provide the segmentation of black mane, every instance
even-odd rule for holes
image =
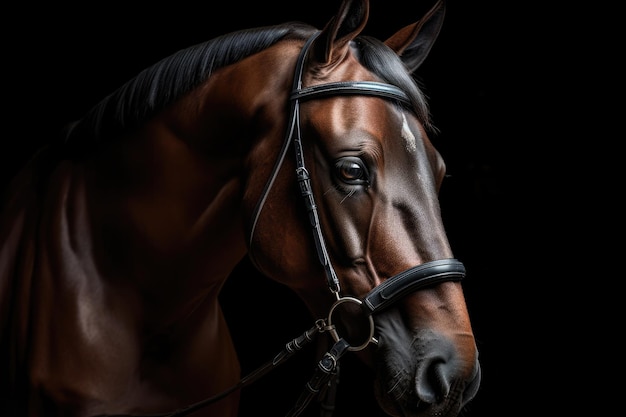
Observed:
[[[63,137],[66,147],[75,150],[140,125],[164,108],[208,79],[214,70],[233,64],[246,57],[261,51],[284,39],[305,39],[315,31],[314,27],[301,23],[291,22],[284,24],[243,30],[223,35],[210,40],[181,50],[145,69],[96,105],[81,119],[69,125]],[[426,128],[430,127],[428,106],[424,97],[414,80],[407,72],[397,55],[376,39],[365,36],[357,37],[355,44],[362,64],[385,82],[396,85],[407,93],[413,103],[415,112]]]
[[[81,119],[69,126],[65,137],[66,145],[78,145],[75,141],[84,139],[85,135],[97,140],[140,125],[178,98],[192,90],[209,78],[212,72],[220,68],[237,62],[246,57],[266,49],[282,39],[295,38],[305,38],[316,30],[312,27],[304,24],[292,22],[274,26],[247,29],[223,35],[210,40],[181,50],[145,69],[96,105]]]

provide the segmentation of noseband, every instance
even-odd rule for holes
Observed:
[[[302,88],[302,79],[304,64],[309,48],[320,32],[319,31],[307,40],[300,53],[296,65],[293,86],[290,98],[290,121],[279,157],[254,212],[250,238],[250,249],[252,249],[252,239],[257,221],[270,189],[277,176],[289,146],[293,143],[296,157],[296,174],[299,186],[308,214],[319,260],[324,269],[330,290],[338,299],[330,310],[329,323],[333,337],[336,342],[341,338],[332,327],[332,317],[335,307],[345,302],[353,302],[360,305],[370,321],[370,336],[373,336],[374,328],[372,315],[388,307],[404,296],[425,287],[447,281],[460,281],[465,275],[464,264],[453,258],[432,261],[413,267],[390,278],[370,291],[363,300],[340,296],[340,283],[331,263],[323,236],[311,185],[311,179],[305,165],[299,121],[299,106],[302,101],[332,96],[350,95],[373,96],[396,101],[411,106],[411,101],[405,92],[393,85],[385,83],[368,81],[356,81],[334,82]],[[375,339],[372,337],[362,345],[348,347],[349,350],[359,350]]]

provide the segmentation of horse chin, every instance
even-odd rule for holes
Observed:
[[[392,392],[384,389],[378,378],[374,384],[375,394],[378,404],[383,411],[390,416],[397,417],[426,417],[443,416],[450,417],[457,416],[466,402],[461,400],[463,396],[462,390],[458,390],[449,394],[444,401],[433,404],[426,403],[413,394],[409,394],[413,389],[405,384],[398,384]]]

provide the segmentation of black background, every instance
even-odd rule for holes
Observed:
[[[563,340],[572,339],[570,318],[554,307],[550,289],[568,282],[569,276],[559,259],[563,242],[577,237],[563,211],[563,200],[575,180],[553,158],[557,148],[560,160],[572,158],[563,145],[564,122],[560,117],[571,98],[564,95],[566,81],[559,70],[570,51],[571,40],[558,28],[569,19],[527,4],[493,1],[450,1],[445,26],[430,56],[417,74],[430,100],[433,119],[441,133],[432,138],[447,162],[449,174],[441,193],[443,217],[455,255],[465,263],[468,273],[464,286],[483,365],[483,388],[466,409],[463,416],[524,415],[541,399],[543,412],[560,407],[553,390],[576,377],[562,350]],[[325,0],[306,5],[301,2],[260,2],[244,1],[220,3],[182,1],[145,3],[88,2],[81,6],[20,6],[4,17],[14,27],[3,35],[5,85],[1,161],[6,181],[38,147],[53,140],[65,124],[82,116],[88,109],[141,70],[176,51],[233,30],[299,20],[321,28],[336,11],[338,2]],[[301,305],[288,291],[259,276],[244,262],[225,286],[223,297],[225,311],[229,316],[245,372],[253,370],[277,353],[286,342],[313,324]],[[242,415],[284,415],[310,377],[314,363],[308,351],[243,391]],[[366,372],[348,354],[342,369],[337,416],[378,416]],[[427,4],[392,0],[372,2],[370,22],[365,32],[383,39],[420,17]]]

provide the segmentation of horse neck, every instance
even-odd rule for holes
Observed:
[[[157,292],[155,298],[168,298],[177,293],[184,297],[211,286],[216,297],[223,282],[247,251],[244,226],[258,200],[284,137],[286,110],[294,63],[284,59],[284,53],[277,45],[234,65],[215,71],[207,81],[164,110],[139,129],[118,140],[112,141],[105,151],[98,153],[93,175],[98,191],[93,193],[94,225],[105,232],[104,254],[123,244],[132,255],[128,261],[119,260],[132,280],[142,287],[142,291]],[[294,62],[300,46],[293,45]]]
[[[237,172],[240,168],[241,160],[216,153],[209,155],[179,135],[165,115],[154,119],[130,136],[116,141],[97,154],[86,188],[90,205],[91,228],[102,252],[110,259],[119,253],[121,258],[109,261],[120,269],[115,272],[160,303],[175,303],[178,295],[180,300],[186,300],[190,294],[208,293],[216,297],[223,282],[246,251],[241,219],[242,184]]]

